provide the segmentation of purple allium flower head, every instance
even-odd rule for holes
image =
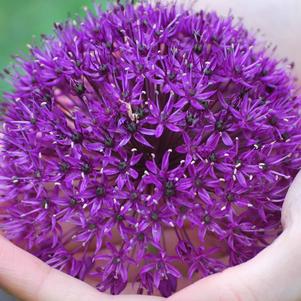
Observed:
[[[80,279],[96,278],[99,290],[119,294],[129,282],[129,269],[133,270],[139,293],[154,294],[158,289],[164,297],[176,292],[177,280],[185,275],[202,277],[248,260],[255,255],[281,232],[280,211],[287,189],[301,165],[300,148],[300,98],[295,96],[295,82],[283,62],[270,58],[268,50],[251,36],[240,23],[235,23],[232,17],[222,18],[213,13],[184,11],[174,5],[150,4],[144,3],[134,6],[128,3],[124,6],[119,3],[104,13],[97,6],[95,14],[88,12],[86,18],[77,25],[71,21],[55,25],[55,37],[44,37],[44,47],[31,47],[29,58],[17,58],[17,65],[11,76],[14,90],[6,95],[1,143],[1,167],[0,176],[1,198],[1,228],[6,236],[51,265]],[[227,255],[227,262],[217,259],[220,252]]]

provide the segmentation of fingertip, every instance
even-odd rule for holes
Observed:
[[[285,229],[292,228],[296,228],[301,231],[299,226],[299,222],[301,214],[301,170],[296,176],[291,185],[286,195],[282,210],[282,215],[281,220],[282,224]]]
[[[296,241],[296,236],[291,232],[286,231],[269,246],[252,259],[240,265],[229,268],[222,272],[205,278],[199,281],[177,293],[168,300],[173,301],[219,301],[224,300],[224,301],[275,300],[287,301],[296,300],[301,297],[301,276],[300,274],[301,266],[299,258],[300,243]]]
[[[101,299],[103,301],[112,301],[111,297],[101,293],[87,284],[59,271],[52,268],[34,256],[19,248],[0,235],[0,286],[13,295],[22,300],[31,301],[56,301],[60,300],[69,301],[80,301],[84,299],[88,301],[97,301]]]

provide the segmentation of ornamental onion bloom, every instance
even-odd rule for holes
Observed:
[[[270,57],[269,50],[254,39],[239,22],[235,22],[232,17],[222,18],[215,13],[185,11],[173,5],[141,3],[137,5],[118,3],[105,12],[96,6],[96,13],[88,12],[84,20],[55,24],[55,36],[43,36],[43,47],[31,46],[29,57],[18,57],[16,66],[10,74],[14,92],[6,93],[2,126],[0,186],[1,228],[7,237],[52,266],[82,280],[95,279],[99,290],[119,295],[130,281],[136,283],[138,293],[170,295],[176,291],[178,279],[188,276],[204,277],[252,258],[281,232],[280,217],[282,204],[289,185],[301,166],[300,147],[300,99],[295,94],[295,84],[285,61],[278,61]],[[228,259],[221,261],[218,256],[222,252]],[[134,271],[130,280],[129,270]]]

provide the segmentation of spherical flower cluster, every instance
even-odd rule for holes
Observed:
[[[165,297],[176,291],[177,279],[186,276],[206,276],[250,259],[274,239],[281,231],[280,218],[282,202],[293,177],[301,166],[300,147],[300,98],[295,96],[295,83],[284,62],[271,59],[266,48],[256,44],[253,37],[231,17],[221,18],[214,13],[185,11],[172,5],[142,3],[136,6],[128,3],[124,5],[118,4],[104,12],[97,8],[95,13],[88,12],[84,20],[55,24],[55,37],[44,36],[43,47],[34,46],[30,47],[30,58],[17,57],[17,64],[12,73],[13,92],[6,94],[1,143],[0,191],[1,227],[6,236],[54,267],[82,280],[91,277],[98,282],[97,289],[115,294],[121,293],[130,280],[136,283],[138,293],[154,294],[157,290]],[[228,259],[221,261],[218,256],[221,252]]]

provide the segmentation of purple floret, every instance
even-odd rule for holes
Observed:
[[[29,58],[19,58],[11,76],[14,92],[6,93],[2,126],[0,183],[1,229],[7,237],[52,266],[82,280],[94,279],[99,290],[119,295],[130,282],[135,281],[138,293],[170,295],[176,291],[178,279],[188,276],[201,278],[252,258],[281,233],[281,209],[288,187],[301,166],[300,97],[296,96],[295,82],[285,61],[278,61],[270,57],[269,51],[231,17],[222,18],[213,12],[189,12],[171,5],[142,3],[135,6],[129,3],[125,5],[118,4],[106,11],[87,12],[85,20],[55,24],[55,37],[44,37],[43,47],[31,46]],[[219,259],[219,254],[226,256],[226,260]]]

